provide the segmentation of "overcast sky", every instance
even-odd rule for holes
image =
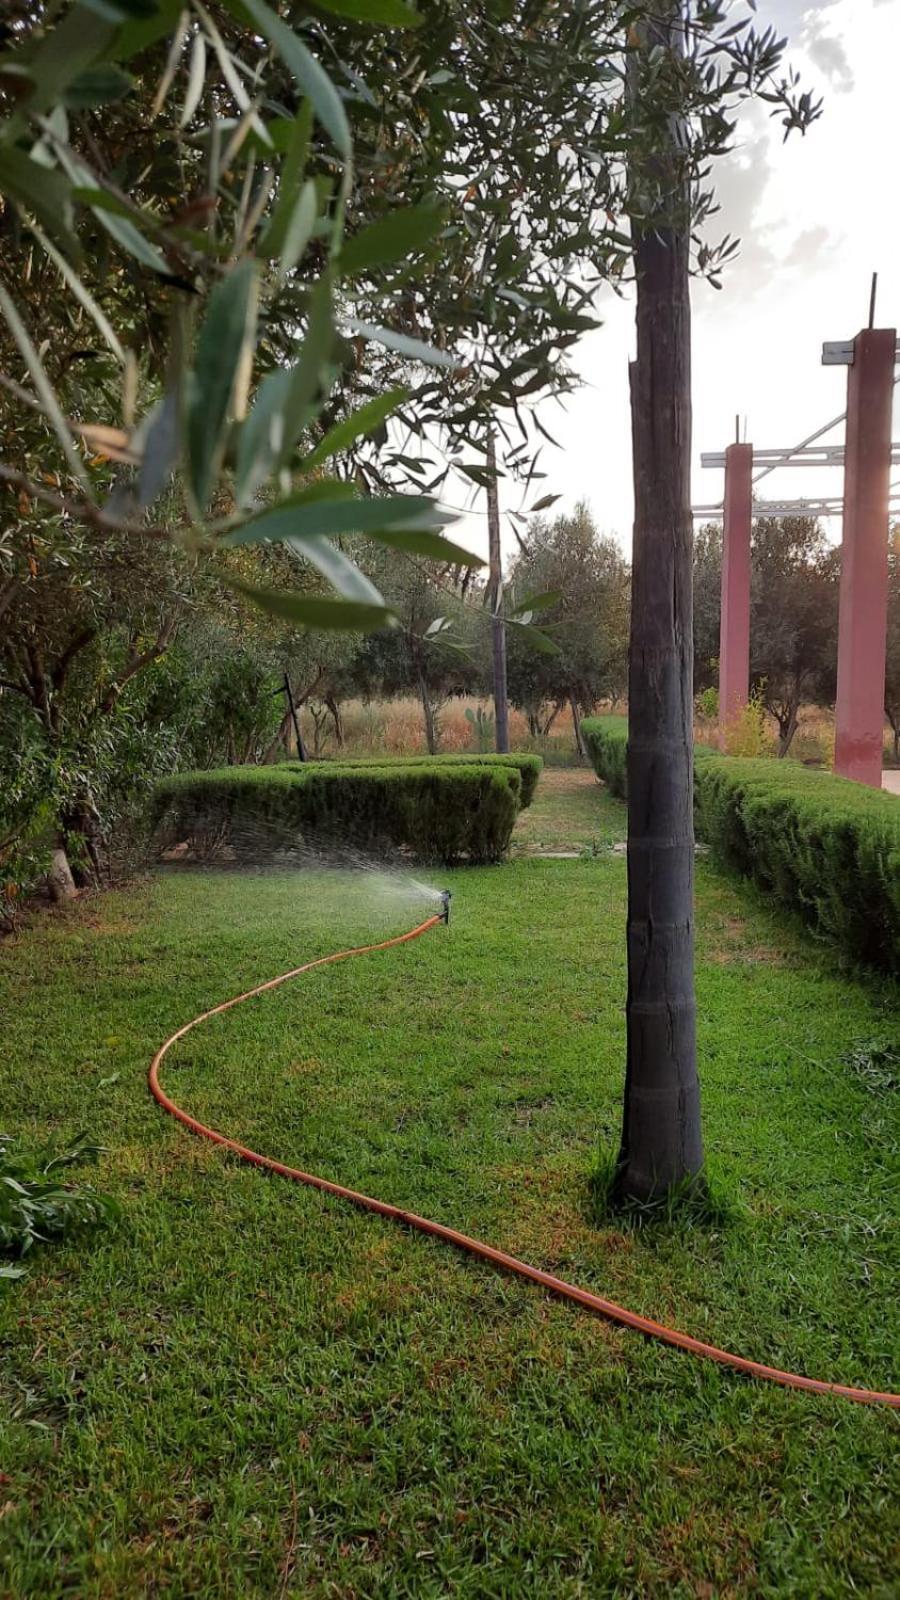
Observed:
[[[795,134],[784,145],[780,126],[755,107],[742,119],[738,146],[717,172],[721,230],[741,236],[741,256],[726,271],[721,292],[695,281],[693,295],[694,501],[705,503],[722,498],[722,473],[700,468],[700,451],[724,449],[734,436],[735,413],[748,420],[746,438],[760,448],[793,445],[845,408],[846,368],[820,366],[822,341],[848,338],[866,325],[871,272],[879,272],[876,326],[896,326],[900,318],[900,226],[895,165],[897,65],[900,54],[900,0],[758,0],[758,25],[772,24],[790,39],[789,59],[807,87],[824,95],[824,113],[803,138]],[[584,386],[560,408],[552,402],[540,413],[563,448],[546,448],[541,465],[549,476],[534,493],[561,492],[555,512],[586,498],[600,527],[630,549],[632,512],[627,366],[634,347],[633,306],[610,297],[600,305],[604,326],[585,337],[574,358]],[[841,492],[841,472],[792,469],[770,475],[764,494],[788,497]],[[483,549],[481,514],[458,527],[472,548]],[[503,484],[503,499],[515,509],[520,505],[519,490]],[[511,555],[516,543],[506,527],[503,546]],[[842,427],[822,442],[843,442]],[[839,522],[828,530],[839,539]]]

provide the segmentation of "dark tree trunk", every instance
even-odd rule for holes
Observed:
[[[779,758],[785,758],[788,754],[797,729],[799,717],[799,704],[792,704],[786,714],[777,717],[779,729],[779,742],[777,754]]]
[[[493,681],[493,695],[495,711],[495,745],[497,753],[509,753],[509,726],[505,622],[502,616],[502,578],[498,487],[496,477],[492,476],[487,492],[489,548],[489,591],[491,615]],[[494,434],[491,428],[487,443],[487,467],[492,474],[496,474],[496,458]]]
[[[285,672],[283,684],[294,729],[297,747],[297,759],[304,762],[308,759],[300,724],[298,710],[294,697],[289,675]]]
[[[656,216],[632,221],[637,290],[637,355],[630,370],[635,508],[629,662],[627,1016],[627,1057],[623,1125],[616,1184],[619,1197],[642,1200],[663,1194],[702,1171],[703,1159],[696,1052],[693,956],[693,715],[690,323],[688,199],[678,180],[671,151],[663,151],[631,181],[660,195]],[[677,23],[648,26],[645,44],[677,48]]]
[[[570,706],[572,714],[574,735],[577,754],[583,759],[586,753],[582,733],[580,712],[576,695],[571,695],[570,700]]]

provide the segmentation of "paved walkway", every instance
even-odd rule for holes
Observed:
[[[882,787],[889,792],[900,795],[900,769],[895,769],[891,770],[885,769],[882,774]]]

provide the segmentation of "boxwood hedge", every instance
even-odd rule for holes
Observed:
[[[789,762],[728,757],[698,746],[695,763],[694,805],[697,836],[706,841],[719,861],[750,878],[800,914],[818,932],[836,940],[851,957],[900,973],[900,801],[894,796]],[[617,794],[625,796],[627,723],[624,718],[595,718],[584,722],[585,734],[595,769]]]
[[[203,772],[189,772],[163,780],[155,787],[153,811],[159,849],[186,842],[203,854],[224,845],[242,859],[264,859],[279,848],[326,846],[385,853],[403,850],[425,861],[486,863],[500,860],[506,852],[520,803],[521,777],[514,766],[420,764],[413,766],[346,766],[335,762],[261,767],[235,767]]]
[[[405,767],[470,765],[483,766],[505,766],[517,769],[521,778],[521,793],[520,804],[523,809],[531,805],[543,765],[542,756],[528,753],[495,754],[451,753],[442,755],[336,757],[325,761],[300,763],[293,760],[280,765],[302,770],[321,767],[329,771],[339,764],[343,769],[378,767],[392,769],[401,766]]]

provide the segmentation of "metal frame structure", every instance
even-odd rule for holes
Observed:
[[[750,538],[753,519],[768,516],[842,516],[843,524],[837,687],[835,772],[873,786],[881,787],[887,589],[887,537],[890,515],[900,513],[900,479],[890,482],[890,468],[900,462],[900,442],[891,442],[892,405],[900,347],[895,330],[869,327],[850,341],[829,341],[822,347],[822,364],[848,366],[848,409],[794,447],[754,450],[752,445],[735,443],[723,452],[702,453],[702,467],[725,469],[725,491],[722,503],[694,507],[694,517],[723,521],[722,605],[720,643],[720,729],[721,735],[746,703],[749,693],[749,642]],[[754,496],[754,485],[773,471],[786,467],[840,467],[844,474],[844,496],[762,500]],[[815,442],[843,422],[847,423],[844,445],[820,445]]]

